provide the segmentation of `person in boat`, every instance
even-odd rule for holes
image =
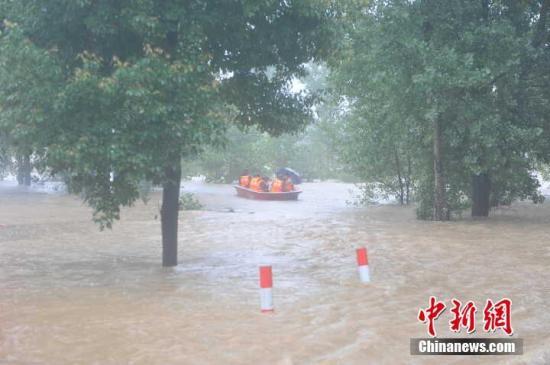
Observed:
[[[260,189],[259,191],[265,192],[269,192],[270,190],[270,179],[266,176],[262,176],[260,182]]]
[[[262,177],[258,174],[259,175],[256,175],[251,179],[249,189],[259,192],[264,192],[269,191],[268,179],[266,177]]]
[[[289,192],[294,191],[294,185],[290,176],[286,175],[284,178],[282,187],[282,191],[285,192]]]
[[[273,192],[283,192],[284,178],[285,177],[280,176],[276,176],[271,185],[270,191]]]
[[[259,191],[259,186],[261,178],[259,174],[255,175],[250,179],[250,182],[248,188],[255,191]]]
[[[244,170],[239,179],[239,185],[247,188],[251,185],[250,184],[252,177],[250,175],[248,170]]]

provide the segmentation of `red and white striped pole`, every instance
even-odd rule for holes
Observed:
[[[358,269],[359,275],[361,282],[366,283],[370,282],[370,277],[369,273],[368,262],[367,249],[363,247],[364,248],[359,248],[356,250]]]
[[[272,289],[273,284],[272,275],[272,266],[260,266],[259,270],[260,278],[260,296],[261,312],[273,312],[274,310],[273,306]]]

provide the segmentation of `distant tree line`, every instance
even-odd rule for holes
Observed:
[[[273,176],[276,170],[281,167],[291,167],[300,173],[305,181],[335,179],[344,181],[354,182],[358,180],[348,171],[347,167],[334,152],[335,149],[331,146],[332,136],[326,135],[320,124],[315,123],[300,133],[275,137],[254,128],[242,131],[237,128],[231,128],[227,131],[224,142],[220,145],[209,149],[196,156],[183,160],[183,170],[187,177],[203,175],[208,182],[230,183],[238,179],[245,169],[254,174]]]

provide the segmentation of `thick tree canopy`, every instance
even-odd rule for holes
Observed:
[[[416,196],[420,202],[420,217],[446,219],[450,210],[460,211],[471,198],[476,205],[478,182],[489,188],[493,204],[519,197],[538,200],[537,185],[533,172],[537,160],[548,161],[550,124],[549,117],[550,63],[549,0],[528,2],[475,0],[463,1],[420,0],[416,1],[375,1],[350,11],[342,24],[341,35],[344,41],[330,63],[335,72],[333,79],[338,97],[344,94],[350,113],[345,129],[350,146],[344,151],[347,160],[366,181],[383,182],[390,192],[398,194],[410,177],[416,188]]]
[[[311,98],[305,95],[292,93],[290,89],[292,78],[303,74],[303,64],[318,56],[329,38],[324,22],[329,13],[315,1],[195,0],[123,0],[119,1],[73,0],[0,0],[0,12],[5,18],[0,45],[0,126],[33,147],[53,172],[64,172],[72,191],[82,193],[96,212],[95,219],[108,226],[118,215],[120,206],[130,204],[138,198],[139,182],[145,180],[162,183],[171,179],[166,169],[179,169],[181,157],[190,155],[219,140],[228,122],[235,120],[242,125],[256,125],[260,130],[276,134],[299,130],[307,123]]]

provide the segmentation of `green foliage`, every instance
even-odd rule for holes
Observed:
[[[271,176],[277,168],[286,166],[294,168],[306,179],[323,179],[349,177],[347,175],[343,176],[339,170],[339,165],[327,144],[329,140],[327,136],[322,136],[318,126],[314,124],[305,131],[296,135],[286,135],[278,137],[271,136],[254,128],[249,128],[245,132],[234,127],[227,130],[226,141],[221,147],[208,149],[196,157],[184,160],[183,169],[189,177],[193,176],[204,175],[208,181],[229,183],[237,179],[246,168],[253,174],[258,173],[264,175]]]
[[[357,207],[361,206],[370,205],[374,205],[378,204],[382,200],[388,200],[393,198],[388,191],[385,186],[382,186],[382,184],[374,182],[369,182],[365,183],[355,184],[359,191],[353,198],[351,201],[347,201],[348,205],[352,205]]]
[[[7,140],[7,136],[0,131],[0,181],[9,173],[11,169],[13,164],[12,157],[12,153],[9,144]]]
[[[306,93],[295,94],[290,91],[291,79],[304,73],[303,63],[317,57],[329,38],[324,22],[330,13],[320,4],[308,1],[297,3],[274,1],[177,1],[125,0],[110,2],[59,0],[0,0],[0,12],[7,20],[0,42],[0,126],[9,136],[14,145],[29,147],[43,160],[43,166],[66,177],[70,191],[81,194],[94,209],[94,220],[107,227],[119,217],[120,207],[130,205],[139,197],[140,181],[162,184],[167,181],[166,170],[178,165],[182,157],[195,156],[209,146],[220,144],[225,130],[234,122],[276,135],[289,131],[300,131],[310,120],[310,106],[314,99]]]
[[[29,156],[36,151],[41,151],[34,159],[36,163],[40,163],[39,155],[43,155],[46,151],[42,143],[50,134],[44,127],[47,116],[53,109],[51,97],[59,90],[60,70],[50,56],[50,52],[39,49],[26,39],[20,29],[7,21],[0,33],[0,175],[8,173],[16,174],[21,167],[16,161],[20,162],[22,156]]]
[[[344,158],[365,182],[382,184],[389,193],[399,192],[400,180],[409,180],[419,204],[419,218],[433,218],[434,192],[434,159],[433,144],[435,139],[434,122],[441,127],[442,162],[447,204],[451,210],[458,213],[470,202],[472,174],[487,173],[491,180],[493,201],[530,197],[538,202],[537,183],[532,172],[537,160],[548,160],[550,126],[548,122],[549,76],[550,55],[542,41],[536,42],[537,37],[548,40],[548,25],[541,24],[542,2],[485,2],[481,1],[439,2],[426,0],[413,2],[399,1],[373,1],[368,5],[360,4],[353,12],[356,16],[343,17],[341,30],[344,40],[332,60],[334,93],[345,111],[344,133],[347,145],[342,151]],[[411,171],[399,172],[397,160],[411,162]]]
[[[196,197],[195,197],[193,193],[182,193],[179,200],[179,210],[199,210],[203,208],[203,206]]]
[[[215,148],[211,148],[195,157],[185,160],[183,170],[188,176],[205,175],[208,181],[223,182],[228,183],[237,179],[245,168],[252,173],[259,173],[265,175],[272,175],[277,168],[287,166],[295,169],[306,179],[326,179],[355,180],[353,174],[345,168],[337,153],[339,141],[335,136],[340,134],[338,127],[339,120],[333,113],[333,109],[329,99],[323,96],[327,85],[328,68],[320,64],[310,63],[306,65],[307,75],[295,83],[300,84],[310,93],[317,96],[313,107],[314,113],[314,122],[302,131],[281,136],[272,136],[254,127],[242,129],[235,127],[228,128],[224,144]]]
[[[550,181],[550,165],[546,164],[540,164],[537,166],[537,170],[539,170],[543,179],[548,181],[549,179]]]

